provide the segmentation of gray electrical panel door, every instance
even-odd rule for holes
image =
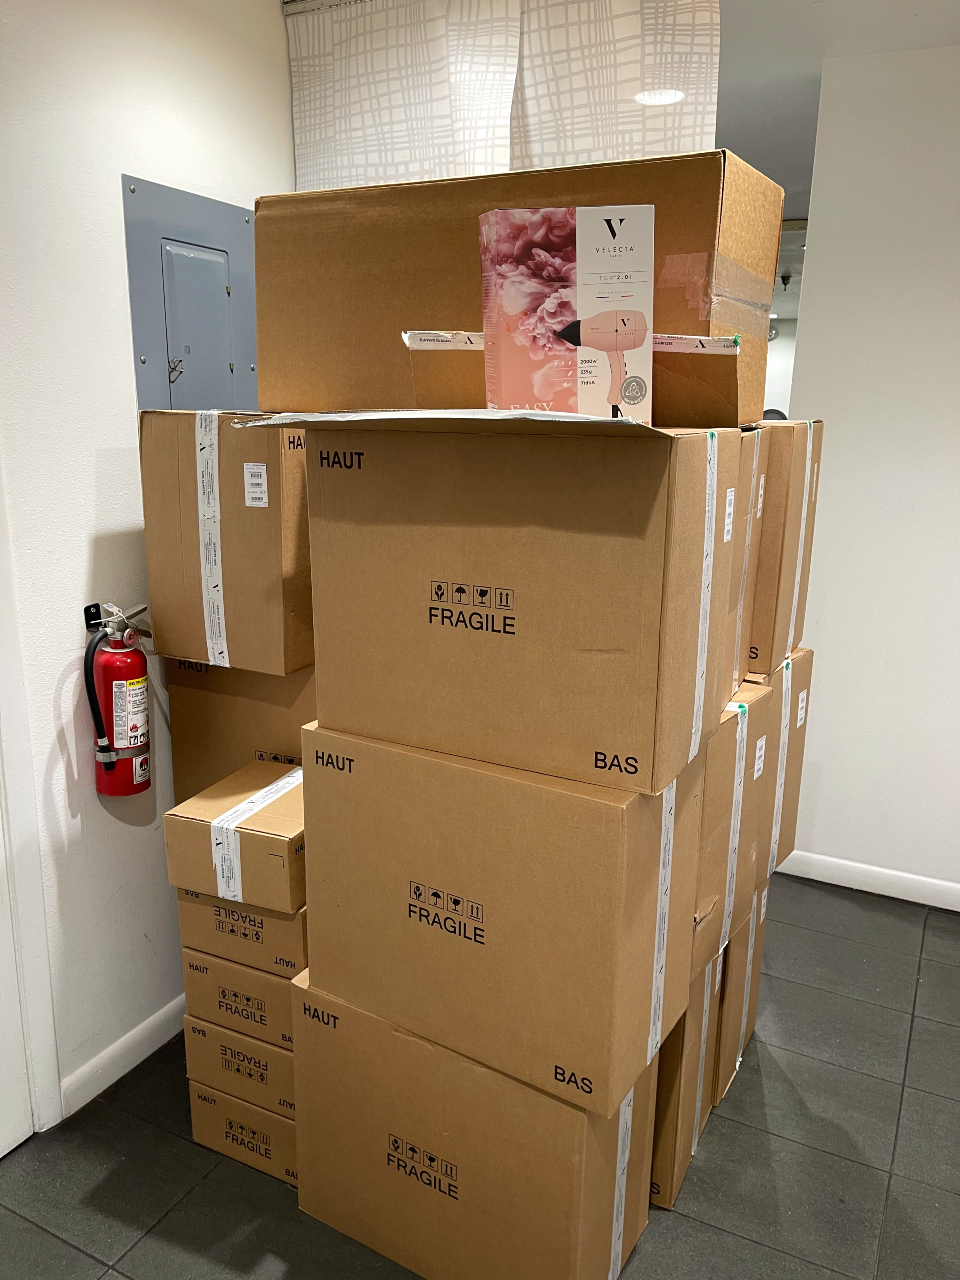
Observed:
[[[171,409],[194,409],[202,405],[235,410],[231,330],[229,257],[226,252],[164,239],[162,243],[162,271],[166,328],[166,345]]]
[[[253,211],[127,175],[121,175],[137,395],[141,410],[171,409],[256,411],[259,407],[257,389]]]

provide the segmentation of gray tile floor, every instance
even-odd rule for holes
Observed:
[[[673,1213],[656,1210],[624,1272],[625,1280],[823,1280],[838,1275],[873,1280],[960,1280],[960,916],[777,875],[770,896],[758,1027],[734,1085],[709,1122]],[[411,1274],[298,1212],[293,1189],[191,1143],[182,1038],[177,1038],[62,1126],[32,1138],[0,1162],[0,1280],[127,1278],[131,1280],[396,1280]]]

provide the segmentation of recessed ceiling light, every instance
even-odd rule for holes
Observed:
[[[769,318],[772,320],[775,320],[779,318],[778,314],[776,313],[771,313]]]
[[[685,95],[682,91],[675,89],[656,89],[640,92],[635,96],[635,100],[642,105],[655,106],[660,106],[674,104],[683,100]]]

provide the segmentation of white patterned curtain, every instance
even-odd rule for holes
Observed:
[[[287,19],[292,77],[298,190],[449,177],[708,149],[714,147],[719,39],[719,0],[355,0],[334,6],[311,0],[289,5]],[[640,105],[636,93],[663,88],[681,91],[683,100],[667,106]]]

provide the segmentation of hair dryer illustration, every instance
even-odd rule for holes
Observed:
[[[606,353],[610,364],[611,379],[607,402],[612,406],[612,417],[623,416],[619,407],[623,400],[624,385],[627,381],[624,353],[642,346],[647,337],[648,327],[643,313],[635,310],[610,310],[573,322],[558,331],[557,336],[575,347],[582,346]],[[646,385],[638,378],[639,389],[643,392],[634,402],[638,402],[646,395]]]

